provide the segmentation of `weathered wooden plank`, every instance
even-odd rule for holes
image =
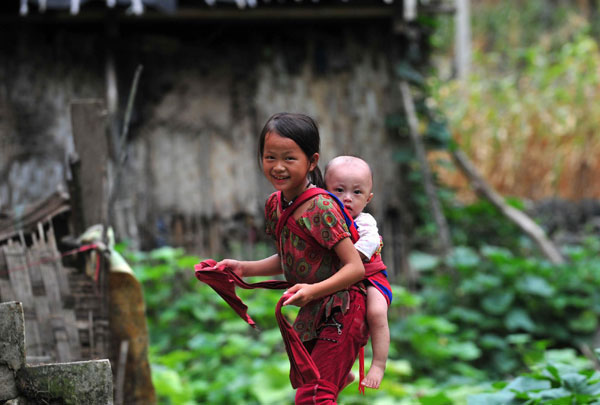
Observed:
[[[56,343],[56,353],[58,362],[67,362],[71,361],[71,356],[67,333],[65,325],[65,319],[61,316],[53,316],[51,319],[51,326],[55,337]]]
[[[48,262],[46,261],[54,259],[45,252],[41,250],[37,250],[38,264],[35,270],[39,273],[42,279],[48,301],[49,308],[52,313],[55,314],[62,312],[63,305],[61,297],[59,282],[55,271],[55,267],[52,261]]]
[[[71,292],[69,281],[68,272],[62,265],[61,255],[58,250],[53,228],[51,226],[45,234],[46,238],[45,248],[48,256],[58,258],[52,262],[55,269],[59,285],[60,293],[63,299],[63,302],[70,300]]]
[[[0,279],[0,302],[18,301],[17,300],[15,296],[11,285],[9,281],[2,279]]]
[[[42,259],[38,252],[38,247],[35,245],[25,251],[28,265],[28,272],[31,284],[32,290],[34,296],[45,296],[46,292],[40,269],[40,262]]]
[[[44,351],[41,337],[39,331],[39,325],[35,317],[34,310],[27,311],[24,307],[25,322],[26,346],[26,354],[34,356],[40,356],[44,355]]]
[[[0,242],[16,236],[24,229],[28,229],[40,221],[45,221],[49,218],[69,210],[69,197],[67,193],[63,191],[57,191],[46,199],[36,202],[25,207],[23,211],[17,216],[10,215],[4,218],[0,218]]]
[[[76,317],[74,311],[69,309],[63,310],[65,325],[65,329],[67,334],[70,350],[71,361],[82,360],[81,355],[81,346],[79,336],[79,330],[78,330]]]
[[[33,300],[33,293],[29,276],[28,267],[26,258],[25,249],[18,243],[16,242],[2,247],[8,268],[9,278],[16,300],[22,302],[25,311],[32,310],[34,305]]]
[[[40,240],[34,249],[39,258],[39,265],[37,269],[41,274],[47,294],[47,304],[57,323],[56,319],[62,319],[62,323],[57,331],[56,327],[49,327],[50,331],[55,342],[57,355],[59,356],[58,361],[66,361],[81,360],[81,354],[79,336],[79,332],[76,325],[76,319],[74,311],[70,309],[65,309],[64,305],[67,299],[71,299],[67,276],[60,259],[58,252],[53,251],[51,246]]]
[[[51,315],[47,297],[45,296],[35,296],[35,310],[39,333],[42,346],[42,356],[49,356],[53,361],[57,360],[53,357],[56,350],[55,346],[56,344],[53,331],[50,323]]]
[[[4,249],[0,249],[0,302],[16,301],[16,299],[11,285],[9,279],[9,273],[8,267],[5,256]]]
[[[107,203],[106,176],[108,156],[108,145],[106,133],[106,109],[102,100],[79,100],[71,104],[71,118],[73,137],[76,152],[79,158],[78,175],[73,177],[78,179],[79,184],[75,185],[80,191],[79,196],[82,201],[73,201],[81,210],[83,222],[83,229],[77,229],[78,233],[94,224],[105,224],[107,217]]]

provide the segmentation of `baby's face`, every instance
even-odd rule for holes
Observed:
[[[372,182],[370,172],[367,166],[345,163],[341,163],[335,165],[327,170],[325,180],[327,189],[340,199],[352,217],[355,218],[360,214],[371,199],[373,195],[371,192]]]

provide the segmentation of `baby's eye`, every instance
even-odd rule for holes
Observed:
[[[354,194],[358,194],[356,195],[362,194],[362,191],[360,190],[354,190]]]
[[[342,193],[343,191],[344,190],[340,187],[336,187],[338,188],[335,188],[335,191],[339,193]]]

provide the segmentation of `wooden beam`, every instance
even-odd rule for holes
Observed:
[[[106,121],[106,110],[101,100],[91,99],[93,100],[79,100],[71,103],[71,113],[72,131],[76,154],[79,159],[79,174],[72,177],[79,180],[75,186],[80,190],[79,201],[72,201],[73,205],[81,208],[82,218],[83,223],[76,227],[79,233],[94,224],[106,225],[107,217],[107,183],[108,149]]]

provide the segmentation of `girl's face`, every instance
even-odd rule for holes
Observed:
[[[284,198],[288,201],[296,197],[305,190],[308,182],[307,177],[308,173],[315,168],[318,162],[319,154],[316,153],[309,159],[298,145],[292,139],[280,136],[279,134],[272,132],[268,132],[265,138],[262,160],[263,173],[276,190],[282,191]]]

